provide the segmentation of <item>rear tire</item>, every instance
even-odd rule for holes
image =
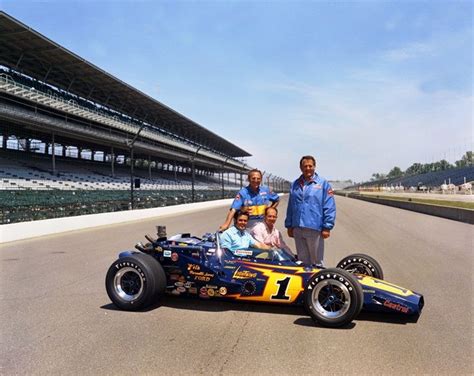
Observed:
[[[360,274],[370,276],[379,279],[383,279],[384,277],[383,271],[381,266],[375,259],[370,256],[363,254],[353,254],[348,256],[343,259],[337,264],[337,268],[343,269],[353,274]]]
[[[111,265],[107,273],[105,282],[107,294],[113,303],[121,309],[131,311],[139,310],[148,306],[160,295],[164,293],[166,286],[166,275],[161,265],[156,259],[149,255],[140,253],[137,253],[130,256],[120,258]]]
[[[341,327],[350,323],[358,315],[362,308],[363,302],[363,294],[362,287],[354,276],[347,271],[335,268],[329,268],[316,273],[309,281],[305,289],[304,302],[305,307],[312,318],[321,325],[327,327]]]

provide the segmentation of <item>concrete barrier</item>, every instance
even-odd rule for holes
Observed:
[[[357,193],[336,192],[336,194],[347,197],[394,207],[440,217],[458,221],[471,224],[474,224],[474,210],[452,207],[418,203],[414,202],[386,199],[379,197],[368,196]]]
[[[133,221],[137,221],[153,217],[159,218],[171,215],[188,213],[211,208],[230,206],[234,199],[219,200],[155,208],[115,212],[68,217],[0,225],[0,244],[20,240],[41,236],[101,226]]]

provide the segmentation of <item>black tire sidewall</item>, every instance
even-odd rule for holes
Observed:
[[[159,263],[151,256],[143,254],[135,254],[133,255],[124,257],[117,260],[110,266],[106,276],[106,289],[109,297],[115,305],[122,309],[135,311],[145,307],[150,304],[151,299],[155,296],[157,288],[156,279],[154,273],[154,265]],[[115,291],[114,282],[115,275],[121,270],[129,267],[135,269],[142,277],[143,289],[142,293],[132,301],[123,300]]]

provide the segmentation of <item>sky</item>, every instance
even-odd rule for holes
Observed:
[[[300,173],[298,165],[300,156],[310,154],[316,157],[318,174],[332,180],[368,181],[373,173],[388,173],[395,165],[404,170],[414,163],[430,163],[444,158],[452,163],[473,147],[473,1],[123,1],[48,1],[0,0],[1,9],[40,33],[252,154],[246,161],[249,165],[293,181]]]

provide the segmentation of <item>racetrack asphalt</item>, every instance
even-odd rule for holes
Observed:
[[[375,374],[380,375],[423,374],[473,374],[473,226],[454,221],[338,196],[336,227],[326,245],[326,266],[332,266],[349,253],[362,252],[371,255],[382,265],[386,280],[425,294],[425,308],[417,322],[402,319],[396,315],[362,313],[351,325],[342,329],[328,329],[315,325],[302,308],[168,297],[146,311],[133,313],[117,310],[111,303],[105,291],[104,283],[106,271],[121,250],[129,249],[147,233],[154,234],[156,224],[166,225],[169,235],[179,232],[190,232],[196,235],[215,230],[224,219],[227,207],[202,212],[117,225],[10,243],[0,246],[0,375],[139,375],[143,374],[190,375],[198,374],[235,375]],[[283,197],[278,226],[282,230],[286,203]],[[288,243],[294,250],[294,242],[290,239]]]

